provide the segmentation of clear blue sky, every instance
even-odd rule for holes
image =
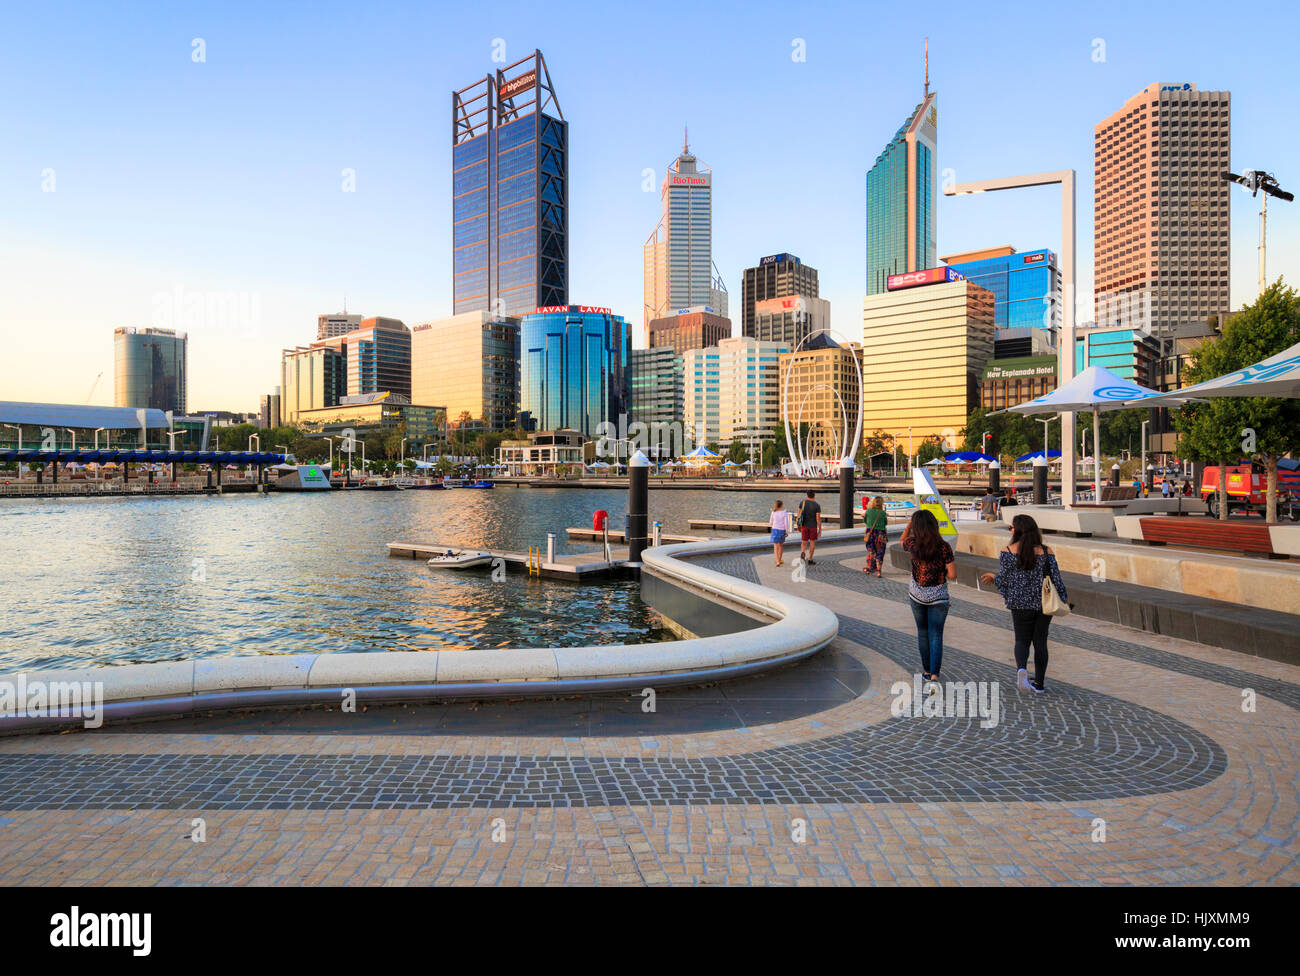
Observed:
[[[790,250],[818,268],[836,329],[857,336],[864,283],[863,173],[921,96],[923,38],[930,37],[932,87],[939,93],[939,167],[964,180],[1071,167],[1080,171],[1080,286],[1091,290],[1092,126],[1150,82],[1190,82],[1232,91],[1233,167],[1270,169],[1292,190],[1300,185],[1300,101],[1294,81],[1294,7],[1255,5],[1256,21],[1216,3],[1149,4],[1129,1],[1061,10],[1054,5],[845,3],[469,4],[366,3],[6,4],[0,14],[0,289],[4,305],[0,398],[83,402],[101,371],[93,402],[112,402],[112,328],[149,325],[190,296],[230,296],[244,308],[212,308],[191,324],[190,409],[250,409],[277,381],[280,348],[313,340],[316,314],[340,308],[416,322],[449,314],[450,92],[487,73],[498,37],[512,61],[539,46],[546,56],[571,135],[571,301],[612,306],[640,327],[642,244],[657,222],[657,190],[643,191],[642,172],[668,165],[689,122],[692,148],[715,171],[715,256],[739,313],[740,272],[763,254]],[[1045,189],[939,201],[939,253],[998,244],[1059,248],[1058,197]],[[1258,210],[1246,194],[1233,193],[1233,306],[1254,297]],[[1270,213],[1270,276],[1296,277],[1300,245],[1300,208],[1279,203]],[[356,192],[341,192],[343,169],[355,170]],[[191,60],[194,38],[204,39],[206,61]],[[806,42],[806,62],[791,59],[795,39]]]

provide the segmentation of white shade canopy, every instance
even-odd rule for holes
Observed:
[[[1158,392],[1123,378],[1103,367],[1094,365],[1087,368],[1077,376],[1048,394],[995,413],[1014,413],[1026,415],[1067,411],[1106,411],[1126,408],[1132,405],[1131,401],[1147,397],[1159,396]]]
[[[1267,397],[1300,398],[1300,342],[1258,363],[1207,381],[1164,394],[1155,393],[1135,399],[1128,405],[1144,407],[1180,406],[1190,400],[1220,397]]]

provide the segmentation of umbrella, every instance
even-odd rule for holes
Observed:
[[[734,462],[729,460],[724,463],[723,467],[735,467],[739,466]]]
[[[1040,457],[1045,457],[1049,459],[1061,458],[1061,451],[1050,449],[1045,452],[1041,450],[1036,451],[1025,454],[1015,459],[1016,463],[1036,459]]]
[[[1134,398],[1126,405],[1148,407],[1179,406],[1192,399],[1222,397],[1267,397],[1300,398],[1300,342],[1258,363],[1207,381],[1164,394],[1152,390]]]
[[[948,463],[946,460],[939,458],[935,458],[923,465],[924,467],[935,466],[942,466]]]
[[[1103,367],[1094,365],[1087,368],[1077,376],[1051,393],[996,413],[1015,413],[1025,415],[1062,412],[1093,411],[1094,444],[1099,444],[1099,412],[1132,407],[1132,401],[1158,396],[1157,392],[1121,377]],[[1100,453],[1093,459],[1095,484],[1101,486]]]
[[[992,456],[978,452],[956,452],[945,455],[945,460],[949,462],[958,463],[989,463],[997,459]]]

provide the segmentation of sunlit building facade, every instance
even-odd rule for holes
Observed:
[[[715,347],[688,350],[683,356],[683,411],[686,436],[695,444],[715,443],[726,450],[735,439],[741,441],[756,456],[762,442],[773,437],[779,418],[779,359],[790,347],[742,336],[724,339]]]
[[[940,259],[969,280],[993,293],[995,301],[995,326],[1000,330],[1034,328],[1053,336],[1049,343],[1054,344],[1061,322],[1061,286],[1056,254],[1046,249],[1020,253],[1009,245],[950,255]]]
[[[935,204],[938,190],[936,162],[937,144],[937,117],[936,94],[927,90],[925,97],[899,129],[866,175],[866,294],[875,295],[887,292],[886,279],[892,275],[934,267],[936,263]]]
[[[575,430],[588,437],[599,437],[601,423],[618,424],[627,407],[627,367],[631,354],[630,331],[625,319],[608,308],[573,305],[541,308],[522,317],[520,328],[520,423],[525,429],[537,431],[565,429]]]
[[[188,342],[186,333],[170,329],[121,327],[114,330],[114,401],[116,406],[156,409],[182,414],[187,413],[187,380]]]
[[[793,254],[784,252],[762,257],[757,266],[745,269],[742,280],[742,302],[741,335],[755,336],[755,323],[758,303],[772,299],[800,296],[817,299],[819,292],[818,271]]]
[[[630,422],[649,425],[682,422],[684,409],[684,372],[683,357],[668,346],[649,349],[632,349],[629,372],[629,405],[628,410]]]
[[[439,403],[445,405],[450,422],[457,427],[498,432],[515,429],[519,398],[519,318],[475,311],[413,326],[411,341],[411,377],[412,399],[417,403]]]
[[[830,328],[830,304],[828,300],[800,295],[770,299],[756,303],[753,336],[759,340],[778,342],[793,348],[812,334]]]
[[[281,365],[281,416],[284,423],[296,423],[303,412],[335,406],[347,395],[347,378],[345,349],[321,345],[283,350]]]
[[[955,276],[951,269],[933,269],[934,275],[910,274],[892,290],[863,298],[864,430],[883,430],[901,436],[911,429],[915,443],[929,436],[938,436],[953,448],[971,412],[980,402],[980,387],[984,368],[992,357],[994,338],[994,296],[986,289]]]
[[[716,345],[722,340],[731,337],[732,328],[730,320],[724,315],[718,314],[709,307],[682,310],[666,317],[650,320],[647,324],[647,344],[650,349],[667,347],[682,355],[689,349]]]
[[[480,311],[516,316],[538,307],[568,303],[568,131],[540,50],[453,94],[453,313]]]
[[[383,317],[366,318],[356,330],[312,344],[337,350],[343,355],[346,374],[346,395],[352,397],[389,391],[409,400],[411,395],[411,332],[400,320]]]

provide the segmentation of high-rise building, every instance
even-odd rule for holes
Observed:
[[[1230,276],[1230,184],[1222,178],[1230,168],[1230,92],[1198,90],[1193,83],[1151,84],[1125,102],[1120,109],[1094,127],[1094,320],[1097,324],[1146,329],[1157,334],[1181,324],[1228,312]]]
[[[1093,365],[1101,366],[1117,375],[1141,385],[1150,387],[1157,381],[1160,343],[1146,329],[1109,326],[1079,328],[1076,332],[1075,357],[1075,375]]]
[[[496,315],[519,315],[538,307],[568,303],[568,132],[542,53],[536,52],[453,94],[453,312],[489,311]]]
[[[459,427],[463,416],[468,414],[467,428],[497,432],[515,429],[519,399],[519,319],[476,311],[413,326],[411,338],[411,381],[412,401],[421,404],[439,403],[445,405],[449,422]]]
[[[779,357],[790,348],[780,343],[766,342],[743,336],[724,339],[715,347],[688,350],[683,356],[683,378],[684,424],[687,436],[697,444],[718,443],[724,450],[735,440],[741,441],[755,456],[762,443],[773,436],[780,417]]]
[[[359,327],[364,317],[359,314],[342,313],[328,313],[318,315],[317,340],[322,340],[338,336],[354,330]]]
[[[797,295],[789,297],[767,299],[756,304],[755,311],[754,337],[764,341],[775,341],[792,348],[814,333],[830,328],[830,302],[824,299]]]
[[[972,410],[979,405],[982,373],[992,355],[994,338],[994,298],[990,291],[963,279],[950,268],[936,268],[891,277],[885,293],[865,296],[863,306],[864,430],[884,430],[902,438],[910,427],[915,443],[934,435],[954,445]]]
[[[521,426],[535,431],[571,429],[590,437],[600,436],[600,424],[617,423],[626,412],[627,370],[631,349],[629,328],[624,318],[603,307],[569,305],[539,308],[521,318],[520,333],[521,364],[520,407]]]
[[[780,356],[780,418],[789,418],[792,433],[808,424],[806,439],[799,447],[810,458],[836,460],[851,448],[857,424],[860,400],[859,372],[862,361],[862,347],[855,342],[844,347],[824,334],[813,337],[798,353],[787,353]]]
[[[1050,393],[1058,386],[1058,356],[1051,355],[1011,358],[996,358],[990,361],[983,371],[981,386],[981,406],[989,411],[1006,409]]]
[[[712,255],[712,172],[707,166],[702,166],[684,141],[682,152],[668,168],[661,186],[661,220],[643,247],[643,322],[667,317],[677,309],[708,306],[724,317],[728,314],[726,290],[715,270]]]
[[[784,252],[763,257],[757,266],[745,269],[742,284],[742,335],[754,337],[756,309],[758,303],[766,300],[800,295],[812,298],[818,298],[818,273],[816,269],[802,262],[797,256]]]
[[[1041,330],[1050,336],[1049,344],[1053,345],[1061,324],[1061,281],[1055,253],[1046,249],[1019,253],[1011,246],[1002,246],[944,256],[941,261],[974,283],[991,291],[995,299],[995,325],[998,330],[1033,328]]]
[[[647,343],[649,348],[669,347],[680,355],[689,349],[717,345],[721,340],[731,337],[732,327],[729,319],[708,307],[699,307],[691,309],[683,309],[672,315],[647,321]]]
[[[287,349],[282,352],[281,375],[281,415],[284,423],[296,424],[304,411],[317,410],[338,405],[347,394],[346,348],[317,345]]]
[[[271,394],[264,395],[260,398],[258,420],[260,429],[273,429],[281,426],[281,387],[277,386]]]
[[[936,263],[935,204],[937,193],[937,117],[936,94],[928,90],[928,67],[925,97],[894,135],[866,175],[866,294],[875,295],[887,292],[888,276],[935,267]]]
[[[411,332],[400,320],[383,317],[372,317],[363,320],[359,327],[350,332],[311,344],[336,349],[344,355],[346,370],[346,396],[356,396],[386,392],[394,393],[410,402],[411,394]]]
[[[114,378],[116,406],[165,410],[181,415],[187,414],[187,376],[188,342],[186,333],[164,328],[145,328],[121,327],[114,330]]]
[[[683,420],[683,357],[668,345],[656,348],[632,350],[628,375],[629,396],[628,407],[629,422],[648,425],[679,423]]]

